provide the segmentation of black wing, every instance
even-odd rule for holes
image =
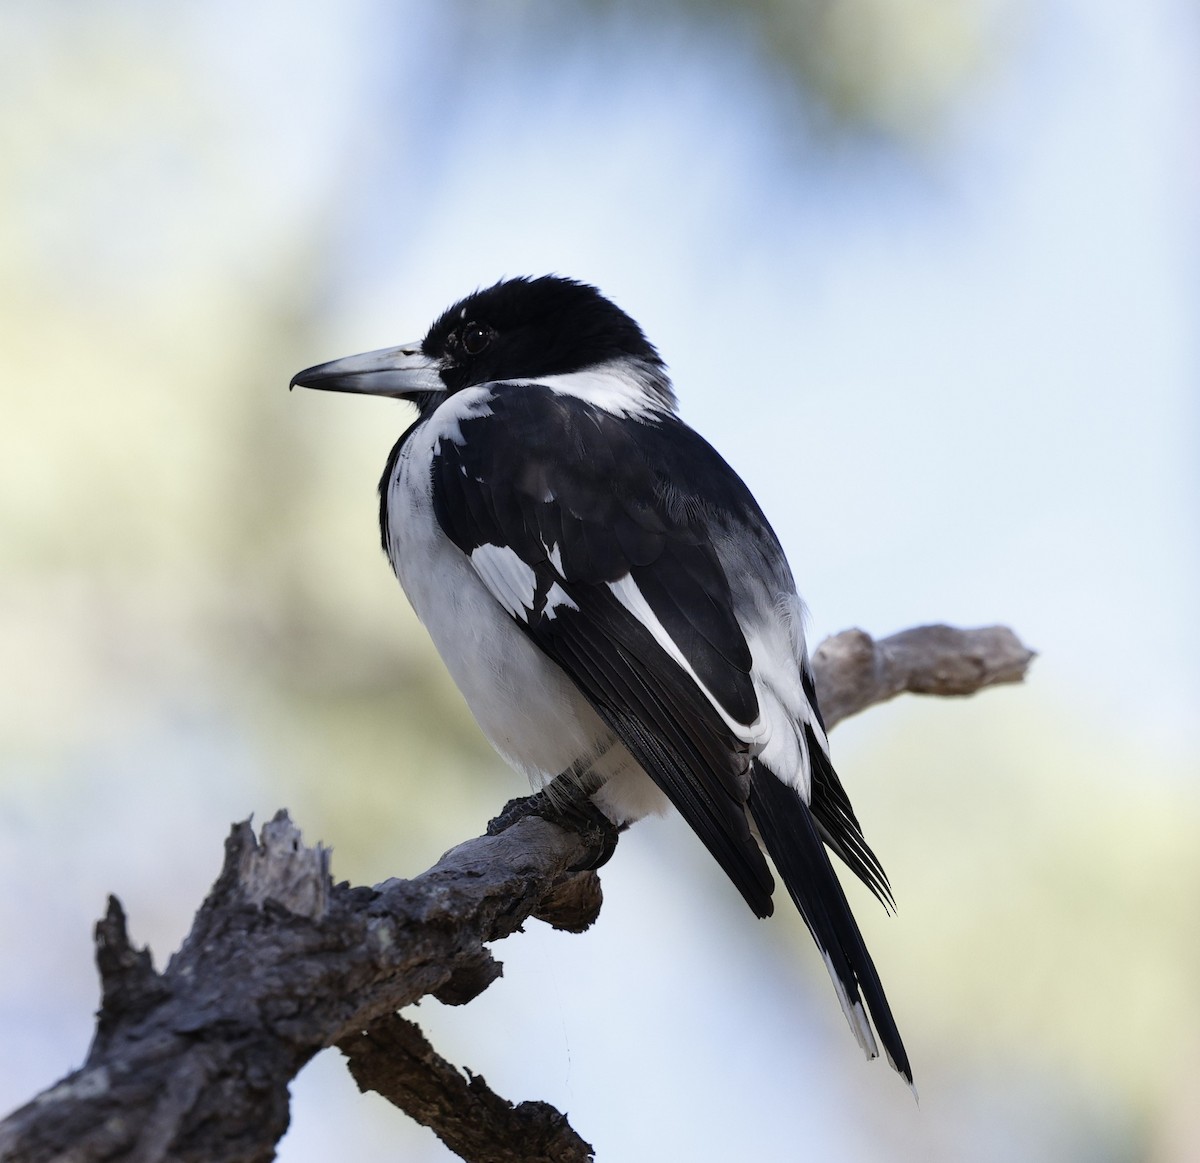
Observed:
[[[748,646],[734,613],[729,584],[711,541],[712,522],[762,521],[756,504],[738,477],[703,439],[671,416],[631,422],[536,384],[498,386],[486,413],[461,422],[462,440],[443,440],[432,461],[434,514],[448,536],[468,555],[488,546],[516,560],[514,577],[533,581],[522,597],[501,577],[482,577],[534,642],[562,668],[694,829],[759,916],[770,914],[773,879],[747,821],[749,743],[760,718]]]

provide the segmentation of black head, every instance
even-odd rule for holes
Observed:
[[[420,346],[424,354],[443,362],[443,378],[451,391],[478,383],[556,375],[582,371],[617,359],[636,360],[654,368],[661,368],[661,359],[636,322],[592,286],[556,276],[508,279],[471,295],[450,307],[432,326]]]
[[[555,276],[507,279],[460,300],[440,316],[419,344],[403,345],[319,365],[299,373],[291,383],[313,388],[390,395],[414,400],[424,410],[446,395],[477,384],[569,374],[620,362],[636,377],[656,405],[670,407],[674,402],[661,359],[636,322],[590,285]]]

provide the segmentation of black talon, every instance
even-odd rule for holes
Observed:
[[[584,860],[570,867],[571,872],[594,870],[603,866],[613,855],[622,828],[613,823],[589,797],[595,788],[581,787],[577,779],[565,780],[560,776],[545,789],[531,795],[510,800],[498,816],[488,822],[487,834],[496,836],[528,816],[536,816],[578,835],[587,845],[589,853]]]

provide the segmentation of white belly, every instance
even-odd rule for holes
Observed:
[[[388,555],[400,583],[484,733],[495,749],[537,787],[579,762],[607,778],[595,801],[617,822],[626,822],[663,809],[667,801],[561,670],[532,643],[486,589],[467,556],[443,535],[433,513],[430,467],[435,443],[448,428],[437,414],[405,442],[388,485]]]

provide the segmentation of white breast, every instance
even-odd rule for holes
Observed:
[[[485,409],[485,389],[469,389],[452,397],[404,443],[388,485],[388,554],[398,579],[488,740],[509,762],[526,773],[536,785],[599,751],[611,735],[562,671],[527,639],[494,597],[488,592],[467,556],[442,533],[432,510],[431,460],[441,439],[461,440],[460,421]]]

